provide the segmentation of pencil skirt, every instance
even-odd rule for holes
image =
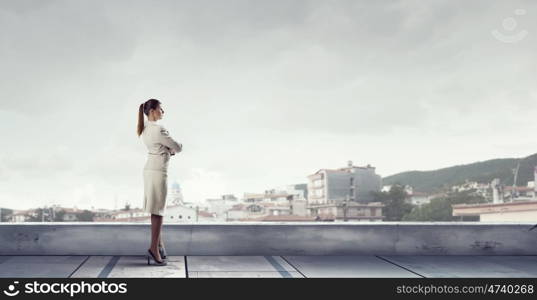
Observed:
[[[167,188],[167,172],[163,171],[155,170],[150,170],[144,169],[143,173],[144,183],[144,202],[143,207],[144,211],[148,212],[152,214],[163,216],[165,211],[166,204]]]

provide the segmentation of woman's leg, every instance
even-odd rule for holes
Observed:
[[[162,248],[164,247],[164,245],[162,239],[162,224],[161,222],[161,227],[159,235],[158,246]]]
[[[158,248],[158,244],[160,237],[160,232],[162,224],[162,216],[151,214],[151,244],[150,249],[158,260],[160,261],[162,260],[159,253]]]

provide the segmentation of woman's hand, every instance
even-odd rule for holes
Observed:
[[[170,155],[174,156],[172,155],[175,155],[176,151],[175,153],[174,149],[167,147],[166,148],[170,154]]]

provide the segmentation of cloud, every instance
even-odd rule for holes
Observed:
[[[462,5],[442,0],[424,1],[199,1],[13,1],[0,3],[0,90],[0,117],[4,142],[0,160],[0,197],[12,206],[54,202],[87,204],[108,207],[117,202],[141,203],[141,173],[147,151],[135,134],[138,105],[149,98],[160,98],[166,111],[163,121],[173,137],[185,144],[185,151],[174,158],[168,174],[182,185],[186,199],[198,201],[226,192],[254,192],[285,184],[305,182],[306,176],[321,168],[335,168],[353,159],[357,164],[374,164],[382,175],[418,168],[428,169],[489,158],[530,154],[536,149],[522,140],[537,129],[533,121],[536,109],[534,34],[536,19],[531,17],[537,6],[534,2],[474,1]],[[502,28],[502,20],[512,16],[515,8],[524,8],[528,15],[516,17],[518,29],[526,29],[530,34],[519,43],[509,44],[496,40],[489,32]]]

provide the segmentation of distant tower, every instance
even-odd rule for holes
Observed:
[[[176,181],[171,185],[169,195],[171,202],[170,204],[173,205],[179,205],[183,204],[183,200],[184,201],[181,188],[178,182]]]

